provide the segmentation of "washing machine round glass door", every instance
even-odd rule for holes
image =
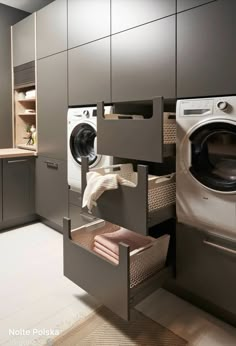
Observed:
[[[100,159],[100,157],[96,152],[96,141],[97,133],[95,127],[91,124],[85,122],[79,124],[75,126],[71,133],[70,138],[70,147],[71,153],[74,159],[77,163],[81,165],[81,157],[83,156],[88,157],[88,160],[89,166],[93,166],[97,164],[97,163]]]
[[[231,122],[211,122],[196,129],[189,138],[191,142],[191,163],[190,172],[198,181],[206,187],[216,191],[232,193],[232,192],[236,192],[236,122],[235,125]]]

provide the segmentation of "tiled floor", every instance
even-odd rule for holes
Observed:
[[[40,335],[38,334],[57,333],[61,332],[72,326],[73,324],[92,312],[92,310],[98,306],[97,302],[76,285],[63,276],[63,258],[62,235],[46,226],[40,223],[31,225],[7,232],[0,233],[0,276],[1,280],[0,289],[0,345],[10,346],[39,345],[44,345],[46,341],[51,337],[47,335]],[[10,327],[13,330],[17,330],[22,334],[21,328],[25,330],[29,330],[30,335],[10,336],[9,331]]]
[[[67,329],[85,317],[98,307],[98,303],[85,292],[63,276],[63,260],[62,235],[40,223],[34,224],[0,234],[0,345],[11,346],[31,346],[54,345],[48,341],[54,336],[45,335],[48,331],[57,334]],[[136,307],[146,315],[190,342],[191,345],[204,346],[236,346],[236,329],[222,322],[170,293],[162,289],[157,291]],[[20,331],[24,330],[29,331],[30,335],[10,336],[9,329]]]

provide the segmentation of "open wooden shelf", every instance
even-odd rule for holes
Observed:
[[[33,113],[29,113],[25,112],[26,113],[18,113],[19,116],[30,115],[34,115],[35,117],[36,113],[31,112]]]
[[[18,99],[18,102],[36,102],[36,99],[34,98],[30,98],[32,99]]]

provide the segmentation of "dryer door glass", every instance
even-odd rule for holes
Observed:
[[[81,165],[81,157],[83,156],[88,157],[89,165],[91,165],[95,163],[97,159],[97,155],[95,151],[95,139],[97,135],[95,128],[93,127],[89,124],[85,123],[81,123],[76,126],[73,130],[71,134],[70,141],[70,147],[71,153],[73,157],[76,161],[78,163]]]
[[[190,171],[195,178],[205,186],[218,191],[232,192],[236,190],[236,126],[226,123],[218,122],[205,125],[199,128],[190,136],[192,159]]]

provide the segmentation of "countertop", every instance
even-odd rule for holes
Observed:
[[[33,156],[37,156],[37,153],[34,151],[27,150],[16,148],[3,148],[5,149],[0,149],[0,159],[7,158],[20,157]]]

